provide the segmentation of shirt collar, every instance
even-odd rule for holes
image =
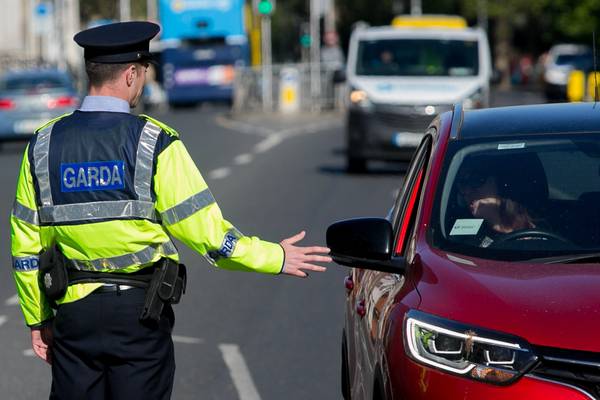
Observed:
[[[110,96],[86,96],[83,101],[78,111],[91,112],[113,112],[130,113],[130,106],[125,100],[118,98]]]

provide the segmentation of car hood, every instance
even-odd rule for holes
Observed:
[[[430,105],[453,104],[461,101],[475,93],[481,85],[479,77],[411,77],[401,78],[379,77],[354,77],[351,81],[353,89],[364,90],[371,101],[376,103],[406,105]]]
[[[500,262],[479,259],[443,252],[428,252],[417,257],[415,268],[421,275],[417,282],[417,288],[422,298],[421,311],[471,325],[516,335],[535,345],[596,352],[600,352],[600,341],[596,339],[596,334],[600,329],[600,264],[535,264]]]

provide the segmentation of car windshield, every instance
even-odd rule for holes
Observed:
[[[5,91],[42,91],[54,89],[69,88],[70,84],[64,77],[57,75],[24,75],[20,76],[6,77],[0,81],[0,90]]]
[[[538,136],[536,137],[476,140],[466,139],[450,143],[440,183],[438,187],[428,236],[435,247],[447,251],[484,258],[500,260],[519,260],[596,252],[600,252],[600,136],[596,134]]]
[[[377,76],[476,76],[479,70],[477,41],[470,40],[410,39],[389,39],[387,40],[364,40],[359,43],[358,52],[358,61],[356,71],[356,75]]]
[[[593,62],[593,58],[591,53],[584,53],[580,54],[565,54],[559,55],[556,59],[556,65],[563,66],[572,66],[578,68],[584,69],[588,69],[592,66]]]

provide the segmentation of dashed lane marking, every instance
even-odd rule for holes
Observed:
[[[18,297],[19,296],[15,295],[6,300],[4,304],[7,306],[11,306],[18,305]]]
[[[239,155],[234,158],[234,163],[237,165],[242,165],[249,164],[253,159],[253,155],[251,154],[245,153]]]
[[[257,153],[262,153],[266,152],[280,144],[283,140],[281,136],[279,135],[271,135],[264,140],[259,143],[255,146],[254,151]]]
[[[208,175],[209,178],[214,180],[227,178],[226,177],[230,175],[231,169],[228,167],[221,167],[223,168],[218,168],[209,172]]]
[[[260,400],[261,398],[256,388],[246,363],[237,345],[233,344],[220,344],[219,348],[222,354],[224,360],[230,372],[231,377],[236,388],[240,400]]]
[[[189,337],[176,335],[172,335],[172,340],[177,343],[188,344],[199,344],[204,343],[204,340],[200,338]]]
[[[8,317],[4,315],[0,315],[0,326],[2,326],[7,321]]]

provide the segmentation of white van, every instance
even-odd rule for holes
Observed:
[[[462,103],[465,109],[489,107],[489,90],[492,71],[490,52],[487,36],[482,29],[468,28],[464,18],[451,16],[402,16],[396,18],[391,26],[356,29],[351,36],[347,67],[347,76],[350,92],[347,119],[348,170],[356,172],[365,170],[369,159],[390,160],[409,160],[420,141],[426,128],[435,115],[451,109],[455,103]]]

